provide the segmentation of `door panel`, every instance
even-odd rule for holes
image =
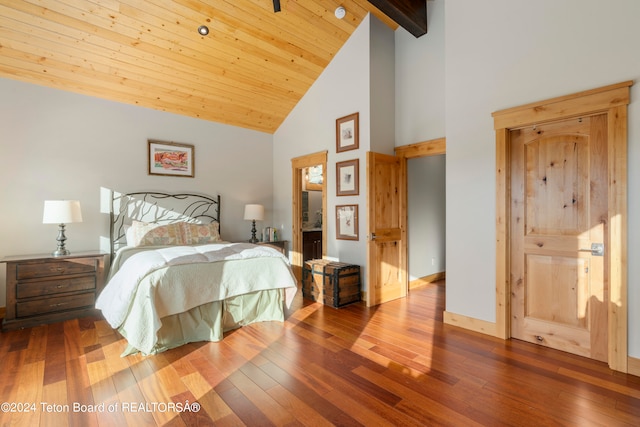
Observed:
[[[549,322],[556,322],[562,325],[585,329],[587,325],[587,309],[589,288],[588,279],[588,259],[578,258],[532,255],[528,255],[526,264],[528,281],[537,285],[528,287],[527,302],[525,316],[529,319],[534,319]],[[562,283],[568,283],[570,286],[557,286]]]
[[[541,125],[510,131],[512,180],[511,221],[511,273],[512,307],[511,332],[513,337],[600,360],[607,361],[607,295],[604,257],[593,255],[588,251],[593,243],[606,243],[607,193],[606,116],[594,116]]]
[[[589,141],[586,135],[559,135],[548,137],[541,137],[525,145],[526,160],[526,186],[527,192],[526,235],[566,235],[577,236],[587,228],[588,209],[583,209],[585,198],[588,194],[589,184],[588,178],[589,166]]]
[[[406,253],[406,228],[405,224],[406,208],[403,204],[400,196],[404,190],[404,162],[398,157],[369,152],[367,156],[368,220],[367,266],[368,282],[367,305],[371,306],[406,296],[407,292]]]

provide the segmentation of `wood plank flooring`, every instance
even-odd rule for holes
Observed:
[[[602,363],[514,340],[507,342],[442,324],[445,281],[412,290],[408,298],[369,309],[357,303],[338,310],[300,299],[284,323],[268,322],[251,325],[227,334],[223,342],[190,344],[152,357],[132,356],[121,358],[125,340],[99,318],[86,318],[0,334],[0,389],[2,406],[0,425],[43,426],[332,426],[640,426],[640,378],[611,371]]]

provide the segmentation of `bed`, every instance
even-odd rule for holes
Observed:
[[[220,198],[190,194],[169,194],[154,192],[141,192],[122,194],[114,192],[111,198],[111,265],[107,283],[96,302],[96,308],[100,309],[108,323],[127,339],[128,344],[123,356],[140,352],[146,355],[155,354],[190,342],[222,340],[225,332],[256,322],[267,321],[284,321],[284,308],[290,305],[297,290],[296,281],[286,257],[279,251],[268,246],[223,241],[220,237]]]

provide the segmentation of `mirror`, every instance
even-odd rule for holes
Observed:
[[[322,191],[323,175],[322,165],[317,165],[310,167],[306,168],[304,172],[304,176],[303,189],[309,191]]]

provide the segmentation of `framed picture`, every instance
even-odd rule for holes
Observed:
[[[195,170],[194,147],[193,145],[152,140],[148,140],[148,175],[158,175],[188,177],[194,177]]]
[[[337,196],[358,195],[359,193],[359,159],[352,160],[346,161],[336,163],[336,175],[337,179],[336,182],[337,188],[336,192]]]
[[[358,205],[338,205],[336,208],[336,239],[349,240],[359,240],[358,229]]]
[[[355,113],[336,120],[336,152],[342,152],[357,149],[359,148],[359,113]]]

